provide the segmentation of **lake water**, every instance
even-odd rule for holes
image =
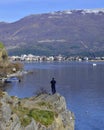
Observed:
[[[69,109],[74,112],[76,118],[75,121],[75,130],[104,130],[104,63],[102,62],[97,62],[97,66],[93,66],[91,62],[38,62],[34,63],[24,63],[25,70],[29,70],[34,72],[23,76],[21,82],[14,82],[5,86],[6,91],[11,95],[15,95],[21,98],[25,97],[29,97],[35,95],[40,88],[44,88],[45,89],[51,94],[50,81],[53,76],[55,78],[57,83],[56,88],[57,88],[57,92],[64,96],[66,100],[68,109]]]

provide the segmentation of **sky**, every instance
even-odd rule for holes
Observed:
[[[38,14],[51,12],[58,11],[68,10],[77,9],[91,9],[104,8],[104,0],[0,0],[0,22],[14,22],[26,16],[33,14]]]

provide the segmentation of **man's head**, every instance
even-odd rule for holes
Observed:
[[[54,80],[54,78],[51,79]]]

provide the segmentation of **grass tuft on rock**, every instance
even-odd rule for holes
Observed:
[[[21,125],[25,127],[31,123],[31,118],[28,116],[27,116],[20,118],[21,124]]]
[[[30,111],[29,116],[34,118],[35,121],[36,119],[36,121],[41,123],[42,124],[46,126],[48,126],[52,124],[54,120],[54,113],[52,111],[44,110],[42,110],[34,109]]]
[[[41,123],[41,124],[46,126],[46,127],[52,124],[54,120],[54,112],[46,110],[32,109],[32,110],[28,108],[25,108],[21,106],[19,106],[15,108],[12,108],[14,114],[15,112],[19,118],[21,122],[21,125],[25,127],[31,123],[32,118],[37,122]]]
[[[19,106],[17,107],[12,107],[12,109],[13,113],[14,113],[19,117],[21,124],[21,125],[25,127],[31,123],[31,119],[28,115],[29,113],[29,109],[27,108],[21,107],[23,106]]]
[[[43,102],[38,102],[38,105],[41,107],[45,106],[46,107],[49,109],[52,109],[54,107],[48,102],[41,101]]]

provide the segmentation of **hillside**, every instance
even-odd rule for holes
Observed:
[[[30,53],[38,55],[56,55],[60,54],[67,55],[92,55],[92,54],[96,55],[100,55],[100,56],[104,54],[104,9],[97,9],[95,10],[79,10],[65,11],[61,11],[50,13],[45,14],[31,15],[13,23],[0,23],[0,39],[5,45],[8,51],[9,55],[15,54],[19,54]]]

